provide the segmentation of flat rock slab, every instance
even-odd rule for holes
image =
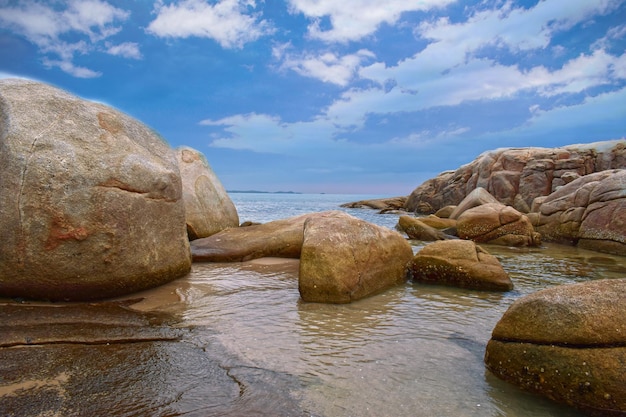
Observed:
[[[191,242],[192,258],[194,262],[241,262],[266,257],[299,258],[304,238],[304,224],[307,219],[314,217],[331,217],[337,214],[337,210],[319,213],[312,213],[256,225],[227,229],[206,238],[198,239]]]
[[[298,381],[294,377],[243,364],[210,338],[208,329],[178,329],[167,323],[177,318],[166,315],[134,311],[127,305],[134,301],[91,304],[47,305],[0,304],[0,414],[4,416],[95,416],[182,415],[205,416],[272,415],[296,416],[306,415],[287,391],[275,387],[297,387]]]

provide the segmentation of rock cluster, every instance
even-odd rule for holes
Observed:
[[[340,211],[330,211],[299,216],[246,227],[226,229],[207,238],[195,240],[191,244],[194,261],[228,262],[249,260],[264,257],[277,257],[300,258],[299,283],[300,295],[304,301],[332,303],[347,303],[376,293],[406,280],[406,266],[413,254],[410,244],[398,233],[358,219]]]
[[[524,213],[529,212],[533,201],[537,197],[549,195],[559,187],[565,185],[579,177],[606,170],[626,167],[626,140],[600,142],[583,145],[574,145],[561,148],[506,148],[485,152],[470,163],[463,166],[454,171],[447,171],[425,182],[413,191],[409,197],[405,206],[408,211],[429,214],[449,205],[457,205],[471,192],[478,187],[484,188],[501,203],[515,207],[519,211]]]
[[[626,256],[626,168],[617,170],[608,170],[584,176],[562,187],[547,197],[536,199],[532,211],[529,215],[535,225],[536,230],[548,240],[571,244],[584,248],[602,252]]]

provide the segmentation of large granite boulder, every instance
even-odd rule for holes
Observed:
[[[512,207],[497,203],[491,203],[478,206],[465,211],[460,215],[457,221],[457,230],[458,236],[462,239],[472,240],[479,243],[485,243],[498,244],[508,246],[538,246],[541,242],[541,237],[539,233],[535,232],[533,226],[527,216],[519,212]]]
[[[361,220],[341,212],[330,212],[329,216],[307,218],[304,227],[304,238],[300,260],[299,281],[299,292],[304,301],[328,303],[348,303],[365,297],[406,281],[406,267],[413,255],[411,246],[399,233]]]
[[[562,187],[547,197],[535,200],[533,207],[534,212],[529,215],[533,222],[537,231],[541,233],[545,239],[564,243],[574,244],[586,249],[626,256],[626,169],[603,171],[581,177]]]
[[[407,210],[427,214],[433,213],[446,205],[457,205],[470,193],[478,187],[484,188],[500,202],[514,207],[524,213],[529,212],[532,202],[536,197],[549,195],[557,189],[578,177],[609,169],[626,168],[626,139],[568,146],[561,148],[504,148],[486,152],[477,157],[474,161],[459,168],[455,171],[447,171],[425,182],[413,191],[409,197],[405,206]]]
[[[182,179],[183,198],[186,215],[187,232],[190,240],[207,237],[227,228],[239,226],[239,220],[236,208],[220,181],[211,168],[205,156],[197,150],[187,147],[179,147],[176,151]]]
[[[513,284],[505,271],[496,257],[490,254],[472,241],[456,240],[448,240],[430,243],[417,253],[409,264],[409,276],[413,281],[431,284],[447,285],[479,290],[507,291],[513,289]]]
[[[546,289],[519,299],[510,307],[495,327],[486,349],[485,362],[489,370],[499,377],[525,389],[584,410],[588,414],[602,416],[626,416],[626,313],[626,278],[595,281]]]
[[[33,81],[6,79],[0,81],[0,296],[58,300],[88,300],[125,294],[156,286],[187,274],[192,266],[186,228],[179,169],[174,152],[155,132],[128,116],[107,106],[82,100],[56,88]]]

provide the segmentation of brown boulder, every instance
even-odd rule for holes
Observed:
[[[360,220],[341,212],[333,212],[327,217],[309,217],[305,223],[299,274],[299,292],[304,301],[331,303],[348,303],[376,293],[406,280],[406,267],[413,254],[410,244],[397,232]]]
[[[449,219],[458,219],[461,214],[466,211],[472,208],[486,204],[494,203],[498,203],[498,200],[489,193],[488,191],[481,187],[478,187],[468,194],[455,208],[450,214]]]
[[[437,229],[422,222],[422,218],[417,218],[406,215],[401,215],[398,220],[397,228],[406,233],[409,238],[417,240],[428,241],[443,240],[447,238],[445,234]]]
[[[456,206],[454,205],[449,205],[443,207],[435,212],[434,215],[440,218],[450,218],[451,215],[456,208]]]
[[[490,371],[499,377],[523,388],[581,409],[593,415],[624,415],[626,411],[626,321],[626,279],[612,279],[550,288],[524,297],[516,301],[503,316],[494,329],[486,350],[485,362]]]
[[[466,239],[481,243],[487,243],[504,245],[509,246],[536,246],[540,244],[540,235],[534,231],[533,226],[527,216],[523,215],[513,208],[509,206],[505,206],[499,203],[491,203],[472,208],[462,213],[457,222],[457,228],[458,236],[462,239]]]
[[[156,286],[187,274],[192,266],[186,230],[179,169],[174,153],[161,137],[144,125],[121,112],[101,104],[85,101],[55,88],[32,81],[6,79],[0,81],[0,278],[0,296],[58,300],[87,300],[122,295]]]
[[[185,207],[187,230],[190,240],[206,237],[230,227],[236,227],[240,224],[236,208],[220,181],[211,168],[204,155],[197,150],[187,147],[181,147],[176,150],[177,157],[180,169],[182,180],[183,199]]]
[[[455,228],[457,223],[456,219],[445,218],[441,218],[432,214],[425,217],[419,217],[420,221],[425,224],[436,229],[444,229]]]
[[[460,240],[437,241],[426,246],[415,255],[409,265],[409,275],[412,280],[419,282],[433,284],[439,284],[479,290],[507,291],[513,289],[513,285],[508,275],[495,256],[491,255],[473,242]]]

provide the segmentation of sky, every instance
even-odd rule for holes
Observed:
[[[87,99],[102,102],[129,114],[157,131],[172,147],[189,146],[203,152],[227,190],[247,190],[394,195],[407,195],[425,180],[474,160],[481,152],[504,147],[554,147],[624,138],[626,134],[626,0],[93,0],[0,0],[0,78],[21,77],[51,84]]]

